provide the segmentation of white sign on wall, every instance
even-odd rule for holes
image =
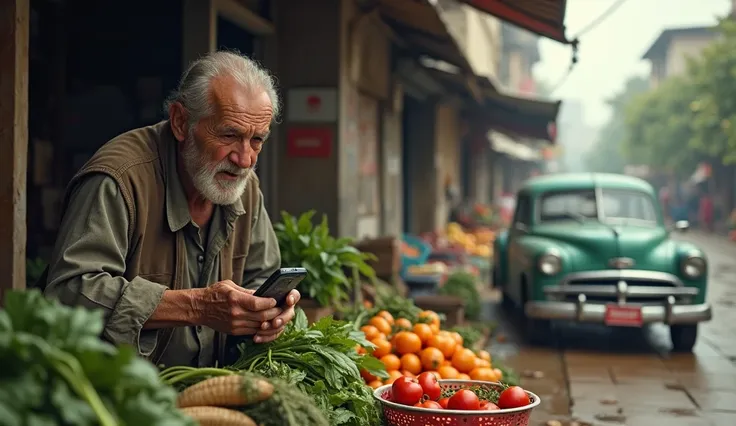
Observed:
[[[287,91],[287,120],[295,122],[333,122],[337,121],[338,115],[338,94],[336,88],[298,88]]]

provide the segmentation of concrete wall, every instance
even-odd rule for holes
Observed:
[[[279,0],[276,5],[277,42],[279,55],[277,73],[282,95],[286,95],[291,88],[306,87],[317,87],[334,88],[339,86],[340,0],[314,0],[307,2],[296,0]],[[279,175],[277,196],[279,208],[296,215],[311,209],[326,214],[333,228],[337,227],[338,210],[338,189],[335,183],[338,178],[338,123],[330,124],[334,137],[332,155],[328,158],[293,158],[285,156],[286,134],[289,128],[303,125],[283,119],[276,142],[279,147],[277,166]],[[284,112],[290,107],[285,98]]]
[[[455,4],[446,6],[441,9],[441,13],[451,33],[464,53],[474,71],[477,75],[489,77],[493,79],[497,78],[500,57],[501,41],[501,23],[497,18],[468,6]]]
[[[455,109],[449,106],[440,104],[436,108],[435,134],[437,173],[434,180],[436,184],[437,204],[435,211],[434,229],[446,227],[449,209],[445,194],[447,181],[457,186],[461,185],[460,172],[460,120]]]
[[[687,58],[692,57],[694,58],[699,56],[704,48],[708,46],[715,38],[715,34],[711,35],[691,36],[674,36],[668,48],[667,53],[665,73],[665,77],[675,75],[683,75],[687,70]]]

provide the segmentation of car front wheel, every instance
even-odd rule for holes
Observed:
[[[673,346],[673,350],[676,352],[691,352],[696,342],[698,334],[698,324],[694,325],[674,325],[670,326],[670,334]]]

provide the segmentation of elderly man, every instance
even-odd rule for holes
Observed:
[[[46,294],[64,302],[103,310],[107,318],[103,338],[117,344],[129,344],[157,364],[207,366],[224,357],[226,335],[252,335],[257,344],[275,339],[294,315],[294,306],[301,296],[295,291],[288,296],[286,307],[277,307],[274,299],[255,297],[252,292],[281,265],[279,248],[254,170],[257,158],[268,138],[270,125],[278,115],[279,101],[271,75],[248,58],[226,52],[215,52],[191,64],[167,104],[169,120],[120,135],[100,148],[70,182],[64,202],[64,214],[47,279]]]

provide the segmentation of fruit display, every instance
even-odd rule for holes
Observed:
[[[449,244],[461,247],[470,255],[487,258],[493,257],[493,242],[495,239],[495,232],[488,228],[481,227],[472,232],[466,232],[460,224],[453,222],[447,225],[446,233],[446,237]]]
[[[441,379],[477,380],[496,382],[504,378],[501,370],[493,367],[490,354],[484,350],[475,351],[464,346],[463,337],[456,331],[440,330],[440,317],[434,311],[422,311],[414,322],[402,317],[396,318],[387,311],[381,311],[371,318],[361,328],[367,339],[376,347],[372,350],[361,347],[356,348],[361,353],[369,353],[382,362],[388,374],[388,378],[382,380],[365,371],[361,371],[362,376],[368,385],[375,389],[386,384],[391,384],[401,377],[414,378],[425,372],[431,372]]]

